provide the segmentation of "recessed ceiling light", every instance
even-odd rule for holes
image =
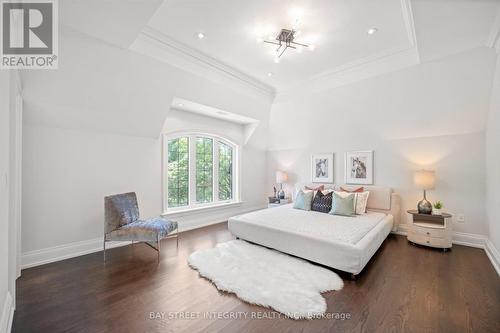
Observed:
[[[264,42],[264,39],[261,37],[257,37],[256,40],[258,44],[259,42],[259,44]]]
[[[179,107],[183,107],[184,105],[181,103],[178,104]]]
[[[274,60],[275,63],[279,63],[280,62],[280,58],[279,57],[275,57]]]
[[[273,73],[272,72],[268,72],[267,75],[268,77],[272,77],[273,75]]]
[[[197,35],[197,37],[200,39],[202,39],[206,36],[201,32],[200,31]]]
[[[308,46],[308,48],[310,51],[314,51],[316,47],[314,44],[312,44]]]
[[[373,35],[374,34],[379,30],[375,27],[373,27],[369,29],[368,28],[367,32],[369,35]]]

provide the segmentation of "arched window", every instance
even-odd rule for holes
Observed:
[[[172,212],[226,204],[238,201],[238,191],[237,187],[238,181],[238,146],[226,139],[214,135],[199,133],[182,133],[174,135],[165,135],[163,148],[164,164],[164,212]]]

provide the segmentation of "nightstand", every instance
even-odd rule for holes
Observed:
[[[284,198],[286,199],[280,199],[279,202],[272,203],[268,203],[268,208],[272,208],[277,207],[291,203],[291,200],[288,198]]]
[[[451,219],[452,215],[445,213],[441,215],[420,214],[415,210],[408,210],[407,212],[412,215],[412,221],[408,233],[407,238],[409,242],[431,247],[443,249],[445,251],[452,247],[452,223]]]

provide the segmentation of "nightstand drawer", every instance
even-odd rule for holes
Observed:
[[[408,237],[409,240],[415,243],[428,246],[439,248],[450,248],[452,245],[450,240],[443,238],[439,238],[431,237],[413,232],[411,232]]]
[[[430,237],[439,238],[445,238],[446,236],[446,231],[445,229],[431,228],[421,227],[417,225],[414,224],[412,227],[414,233],[417,234]]]

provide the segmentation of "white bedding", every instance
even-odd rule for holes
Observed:
[[[228,222],[228,228],[235,236],[245,240],[313,261],[327,266],[355,274],[361,271],[389,234],[393,225],[393,217],[389,214],[372,212],[354,217],[346,217],[311,211],[305,211],[292,208],[292,204],[279,207],[261,210],[230,218]]]
[[[386,217],[386,214],[375,212],[368,212],[365,214],[354,217],[347,217],[322,213],[314,211],[306,211],[292,208],[293,204],[289,204],[271,209],[267,209],[253,212],[242,215],[237,218],[242,221],[269,228],[279,229],[329,241],[337,241],[351,244],[355,244],[360,240],[381,221]]]

